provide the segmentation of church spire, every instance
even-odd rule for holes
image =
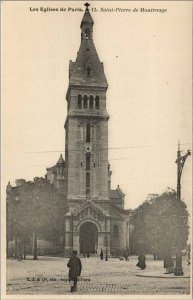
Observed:
[[[70,61],[69,68],[69,85],[66,97],[68,102],[69,95],[72,87],[77,86],[87,86],[91,87],[103,88],[107,89],[108,85],[104,72],[104,68],[102,63],[99,58],[94,44],[93,37],[93,28],[94,22],[90,13],[89,8],[89,4],[87,3],[85,4],[86,8],[80,25],[81,31],[81,40],[80,47],[77,53],[76,61],[74,62]]]
[[[88,6],[89,8],[90,4],[88,2],[84,4],[86,8],[86,11],[89,11]]]
[[[82,20],[80,28],[81,28],[81,40],[87,40],[92,39],[92,35],[94,22],[89,11],[89,8],[87,8],[91,5],[88,3],[83,4],[86,6],[85,12]]]
[[[62,154],[60,154],[60,157],[58,161],[57,160],[57,165],[60,164],[65,164],[65,162],[63,158]]]

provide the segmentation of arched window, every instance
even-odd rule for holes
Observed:
[[[113,228],[113,235],[114,237],[119,236],[119,230],[118,225],[114,225]]]
[[[85,38],[88,39],[90,38],[90,30],[91,29],[87,28],[85,30]]]
[[[92,109],[93,109],[93,107],[94,99],[92,95],[90,97],[90,103],[89,108]]]
[[[90,135],[91,128],[90,127],[90,123],[87,123],[86,126],[86,142],[90,142],[90,137],[91,133]]]
[[[78,95],[78,108],[82,108],[82,99],[81,95]]]
[[[89,188],[90,186],[90,174],[88,171],[86,174],[86,187]]]
[[[99,96],[96,96],[95,101],[95,108],[98,109],[99,109]]]
[[[88,153],[86,156],[86,170],[88,170],[89,172],[90,168],[90,156]]]
[[[87,76],[90,76],[91,72],[91,70],[89,66],[86,68],[86,72]]]
[[[84,109],[87,109],[87,95],[85,95],[83,101],[83,105]]]
[[[89,195],[90,193],[90,174],[88,171],[86,174],[86,194]]]

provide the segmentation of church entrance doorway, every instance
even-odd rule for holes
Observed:
[[[96,225],[91,222],[85,222],[87,223],[83,223],[80,228],[80,253],[83,254],[95,254],[96,252],[98,241],[98,231]]]

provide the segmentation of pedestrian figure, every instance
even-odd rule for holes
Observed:
[[[22,245],[21,241],[18,240],[18,244],[17,255],[18,261],[21,261],[23,258],[23,250],[22,252],[23,248],[22,250]]]
[[[153,253],[154,260],[158,260],[158,255],[155,253]]]
[[[125,256],[125,261],[129,261],[129,252],[130,251],[126,250],[125,254],[124,258]]]
[[[69,280],[71,288],[71,292],[76,291],[77,287],[77,284],[78,276],[80,276],[82,268],[81,260],[76,256],[78,251],[74,250],[73,249],[71,257],[67,265],[69,269]]]
[[[164,268],[166,268],[166,274],[173,273],[174,271],[174,263],[171,255],[169,254],[170,255],[166,255],[164,259]]]
[[[103,252],[101,247],[101,250],[100,255],[102,261],[103,259]]]
[[[138,257],[138,263],[135,265],[140,268],[142,269],[140,270],[144,270],[146,267],[146,263],[145,265],[146,258],[144,254],[142,253],[140,253]]]

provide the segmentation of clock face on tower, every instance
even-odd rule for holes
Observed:
[[[86,152],[89,153],[92,151],[92,145],[90,144],[85,144],[85,146],[84,147]]]

